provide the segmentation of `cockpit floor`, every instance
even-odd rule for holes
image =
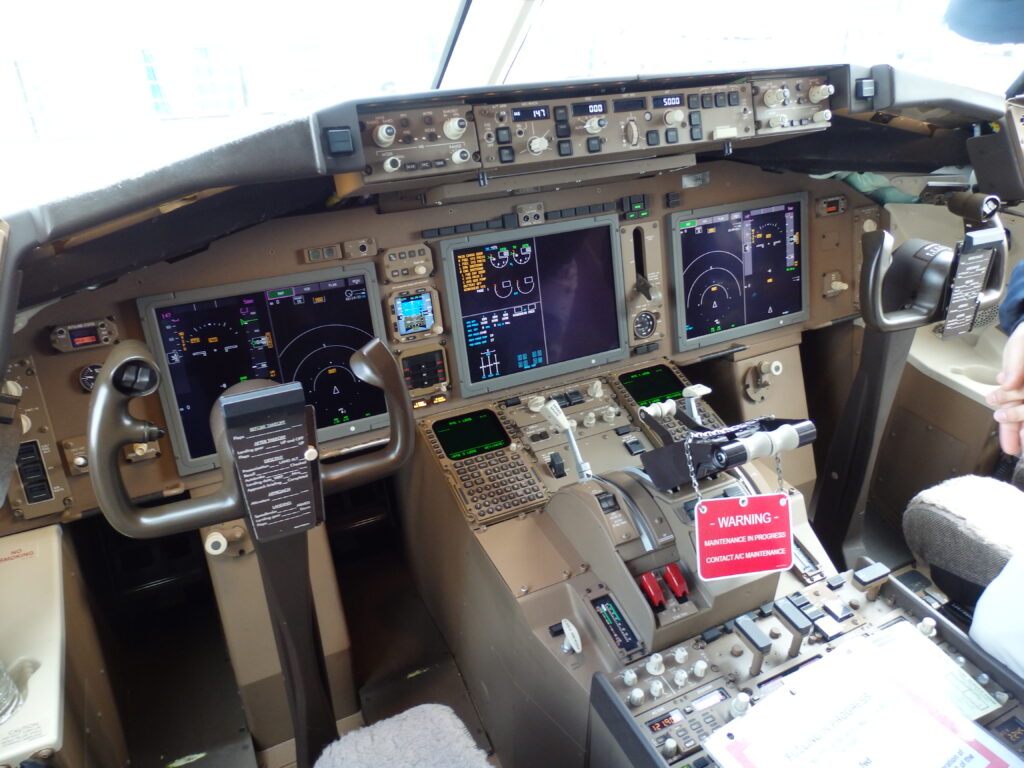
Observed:
[[[446,704],[462,719],[480,747],[491,753],[492,747],[475,710],[449,648],[433,621],[415,586],[412,574],[405,562],[395,532],[381,523],[372,530],[333,532],[331,537],[346,618],[352,638],[354,669],[364,721],[369,724],[393,715],[419,704],[432,702]],[[360,544],[354,547],[352,536],[359,536]]]

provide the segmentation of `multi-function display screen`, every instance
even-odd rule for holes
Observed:
[[[696,347],[799,321],[806,317],[806,291],[803,249],[805,200],[802,195],[783,197],[678,214],[672,216],[677,328],[680,350]]]
[[[640,407],[682,397],[683,384],[675,374],[665,364],[659,364],[648,368],[621,374],[618,379]]]
[[[510,439],[497,417],[491,410],[482,410],[436,421],[432,424],[432,428],[448,458],[452,460],[460,460],[503,448],[510,444]]]
[[[479,237],[444,243],[452,317],[456,319],[455,332],[463,394],[475,394],[626,356],[626,336],[620,320],[621,268],[612,218],[559,225],[546,225],[525,230],[516,239]]]
[[[383,392],[357,378],[349,367],[350,355],[377,335],[371,308],[377,304],[369,291],[372,274],[332,270],[319,274],[323,279],[307,281],[316,276],[308,274],[292,280],[257,281],[139,300],[153,350],[163,355],[165,409],[173,437],[185,443],[175,447],[185,471],[203,468],[194,463],[216,452],[208,421],[217,398],[233,384],[254,378],[301,382],[308,402],[315,407],[317,430],[339,429],[320,434],[327,438],[355,431],[349,424],[386,414]]]

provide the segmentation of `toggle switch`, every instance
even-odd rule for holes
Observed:
[[[564,461],[559,452],[555,452],[551,454],[548,462],[549,468],[553,476],[557,479],[564,478],[566,474]]]
[[[684,601],[688,594],[688,586],[681,570],[677,563],[671,563],[664,568],[663,577],[670,590],[680,602]]]
[[[758,625],[748,616],[744,615],[736,618],[734,625],[736,631],[740,639],[751,651],[753,655],[753,660],[748,675],[752,678],[760,674],[765,656],[771,650],[772,644],[770,639]]]
[[[803,638],[809,634],[812,627],[811,620],[787,598],[783,598],[774,602],[774,613],[783,625],[792,635],[792,641],[788,654],[791,659],[799,655]]]
[[[641,586],[651,606],[656,609],[665,605],[665,599],[656,575],[652,572],[646,572],[640,577]]]

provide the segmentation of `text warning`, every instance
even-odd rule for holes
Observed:
[[[791,520],[789,496],[782,493],[773,494],[703,500],[698,503],[695,516],[696,526],[698,573],[701,579],[710,580],[749,574],[785,570],[793,565]]]

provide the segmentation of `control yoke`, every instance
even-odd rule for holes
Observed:
[[[244,516],[244,506],[224,432],[223,417],[218,407],[211,412],[211,425],[223,474],[222,486],[215,494],[179,501],[153,508],[142,508],[133,502],[124,486],[119,469],[119,454],[123,445],[155,440],[164,433],[154,424],[131,417],[128,406],[132,399],[153,394],[159,386],[159,372],[148,347],[139,341],[124,341],[115,348],[100,371],[91,399],[87,430],[88,452],[92,462],[92,481],[100,508],[112,526],[124,535],[137,538],[152,538],[196,529]],[[391,422],[391,436],[387,445],[373,452],[344,461],[321,465],[320,473],[325,494],[335,493],[380,478],[397,470],[412,454],[414,442],[414,423],[401,370],[383,343],[375,338],[353,354],[350,360],[351,369],[359,378],[383,390]],[[230,388],[232,393],[274,386],[273,381],[251,380]]]
[[[921,239],[910,239],[893,252],[893,235],[881,229],[863,236],[864,265],[860,299],[864,321],[868,326],[884,332],[914,329],[946,318],[948,324],[953,319],[952,306],[960,292],[967,292],[968,304],[963,310],[971,313],[962,332],[971,330],[976,312],[996,307],[1002,291],[1007,248],[1004,229],[997,214],[1000,202],[996,196],[962,192],[950,196],[948,210],[964,218],[965,238],[953,249]]]

